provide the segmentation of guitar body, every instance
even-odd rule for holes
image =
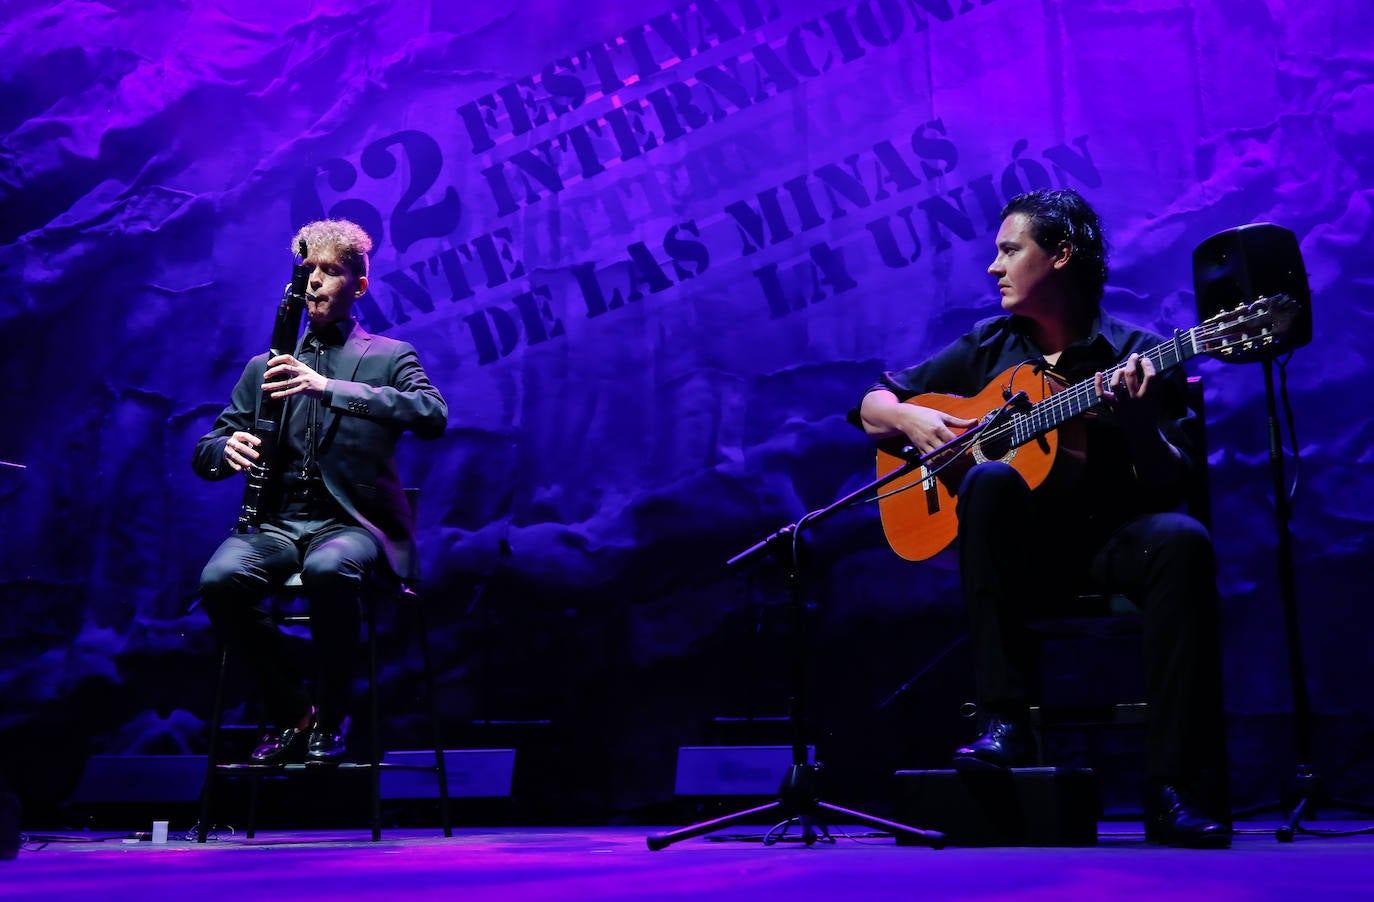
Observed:
[[[993,447],[995,440],[978,441],[931,478],[928,471],[941,464],[937,460],[885,485],[879,503],[881,520],[888,543],[899,556],[912,561],[927,560],[949,546],[957,536],[957,490],[970,467],[987,460],[1000,460],[1017,470],[1032,489],[1041,485],[1051,474],[1060,448],[1060,437],[1057,428],[1017,447]],[[933,393],[910,397],[905,403],[936,409],[959,418],[985,420],[1000,410],[1009,396],[1023,390],[1034,405],[1061,389],[1060,384],[1034,370],[1033,366],[1022,365],[1009,368],[989,383],[978,395],[969,398]],[[879,450],[877,456],[877,475],[881,477],[908,463],[904,458]]]

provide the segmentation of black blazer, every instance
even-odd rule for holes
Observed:
[[[378,539],[394,572],[407,580],[416,577],[415,522],[394,460],[397,439],[408,429],[421,439],[438,438],[447,425],[447,404],[430,382],[411,344],[368,333],[356,322],[334,363],[334,374],[324,395],[319,462],[323,483],[344,511]],[[237,474],[224,460],[224,446],[235,431],[251,432],[263,394],[261,389],[268,355],[263,353],[250,360],[212,430],[198,441],[193,454],[192,469],[204,479],[221,480]]]

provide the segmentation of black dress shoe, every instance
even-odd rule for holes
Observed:
[[[293,761],[299,762],[306,746],[306,731],[292,727],[288,727],[277,731],[269,732],[251,752],[250,759],[253,764],[274,765],[289,763]]]
[[[1230,848],[1233,834],[1228,826],[1204,815],[1173,785],[1161,784],[1152,789],[1145,805],[1145,832],[1147,841],[1178,848],[1210,849]]]
[[[310,733],[307,745],[306,758],[306,763],[330,763],[339,760],[344,754],[346,750],[346,740],[343,732],[321,728],[317,725]]]
[[[1032,765],[1033,761],[1032,738],[1029,724],[1026,720],[1006,718],[994,715],[987,719],[981,735],[973,742],[956,750],[953,760],[954,769],[961,771],[996,771]]]

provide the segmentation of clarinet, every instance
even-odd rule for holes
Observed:
[[[245,471],[246,477],[243,499],[235,530],[239,534],[252,533],[259,522],[261,500],[270,476],[279,427],[286,399],[273,399],[265,389],[251,434],[262,440],[257,447],[259,458]],[[305,293],[310,269],[303,263],[308,251],[304,239],[299,244],[291,281],[287,286],[277,311],[270,344],[269,359],[283,353],[294,353],[298,339],[302,315],[306,302]]]

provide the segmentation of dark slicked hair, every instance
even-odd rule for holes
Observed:
[[[1080,194],[1071,189],[1033,191],[1013,197],[1001,211],[1001,220],[1018,213],[1027,217],[1032,238],[1046,253],[1055,254],[1065,241],[1073,247],[1068,267],[1068,273],[1078,293],[1084,301],[1095,307],[1099,305],[1108,273],[1108,247],[1097,214]]]

